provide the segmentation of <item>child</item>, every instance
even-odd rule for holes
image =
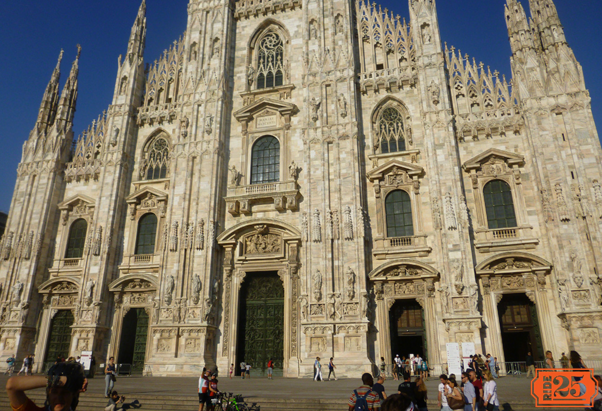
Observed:
[[[229,378],[232,379],[234,370],[234,364],[231,364],[229,370]]]

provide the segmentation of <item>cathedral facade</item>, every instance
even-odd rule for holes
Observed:
[[[314,357],[335,358],[340,376],[354,376],[398,355],[421,354],[438,372],[447,361],[446,343],[474,343],[477,352],[491,352],[501,361],[522,361],[529,350],[540,360],[547,349],[557,356],[574,348],[587,359],[602,359],[599,348],[602,329],[602,152],[581,67],[567,42],[553,0],[529,0],[531,19],[517,0],[507,0],[505,14],[512,51],[512,81],[442,44],[435,0],[409,0],[409,22],[376,5],[361,1],[273,0],[189,0],[187,30],[155,63],[145,67],[146,6],[143,0],[124,55],[120,57],[113,99],[107,110],[77,139],[71,131],[78,92],[78,55],[60,92],[60,59],[45,92],[35,126],[24,145],[8,221],[0,249],[0,356],[35,354],[38,369],[57,358],[92,351],[100,363],[110,356],[146,375],[198,375],[203,366],[225,369],[244,360],[260,373],[272,357],[277,373],[291,378],[312,375]]]

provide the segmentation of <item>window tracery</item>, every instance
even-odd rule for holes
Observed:
[[[381,154],[398,152],[406,150],[406,141],[405,143],[406,134],[403,117],[400,111],[393,107],[386,107],[382,112],[377,123],[377,143]]]
[[[150,180],[166,178],[169,168],[169,144],[164,137],[159,137],[152,141],[147,150],[141,168],[140,175],[143,179]]]
[[[262,89],[266,88],[282,86],[284,79],[284,44],[280,36],[276,33],[270,32],[260,39],[257,56],[257,62],[256,79],[257,89]]]

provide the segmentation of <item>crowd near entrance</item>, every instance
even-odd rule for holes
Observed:
[[[390,325],[391,350],[391,358],[395,358],[396,355],[404,356],[415,355],[419,354],[422,358],[428,358],[424,316],[424,312],[422,308],[415,299],[397,300],[391,308],[389,313]]]
[[[118,364],[132,364],[132,372],[142,372],[144,367],[147,341],[148,333],[149,317],[144,308],[131,308],[125,316],[123,321],[118,360]]]
[[[524,361],[528,352],[531,352],[535,361],[539,361],[544,359],[543,349],[536,308],[532,301],[524,294],[505,294],[498,306],[498,310],[504,355],[507,362]]]
[[[52,320],[48,340],[45,358],[45,362],[51,364],[55,362],[58,357],[64,358],[68,358],[71,343],[72,333],[72,326],[74,322],[74,317],[71,310],[59,310]]]
[[[255,376],[267,375],[267,365],[271,358],[274,363],[274,376],[281,376],[283,372],[284,342],[284,290],[282,282],[276,272],[264,272],[260,273],[248,273],[241,289],[239,305],[239,313],[237,347],[237,363],[244,361],[251,366],[251,374]],[[237,375],[241,372],[237,369]]]

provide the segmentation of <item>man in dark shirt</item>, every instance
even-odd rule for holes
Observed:
[[[403,377],[405,381],[401,383],[398,388],[398,393],[407,395],[411,399],[414,404],[416,404],[416,391],[417,385],[419,385],[421,381],[420,377],[415,380],[415,382],[411,382],[411,377],[409,373],[404,373]]]
[[[535,369],[535,365],[533,357],[530,351],[527,355],[526,358],[526,364],[528,369],[527,376],[528,378],[530,374],[534,377]]]
[[[384,374],[380,374],[378,378],[377,383],[372,386],[372,391],[377,392],[382,403],[387,397],[387,396],[385,392],[385,388],[383,384],[385,380],[385,378]]]
[[[483,396],[483,386],[482,382],[478,377],[477,379],[477,375],[474,370],[470,369],[469,368],[468,373],[470,382],[473,384],[475,390],[476,402],[477,405],[479,410],[483,408],[483,404],[482,400]]]

